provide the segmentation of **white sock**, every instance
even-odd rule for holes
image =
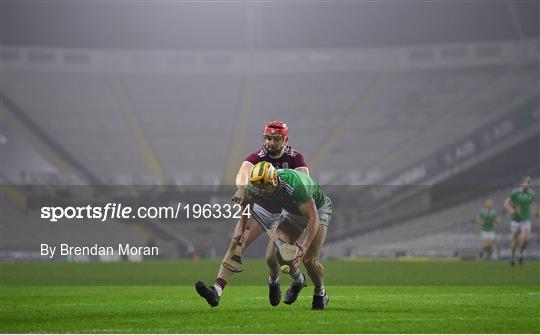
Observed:
[[[291,277],[293,278],[294,282],[299,283],[305,282],[304,281],[304,277],[300,270],[297,267],[297,269],[290,273]]]
[[[217,282],[215,285],[214,283],[214,287],[219,297],[220,296],[221,296],[223,290],[219,284],[218,286]]]
[[[272,276],[269,276],[269,284],[279,284],[280,280],[279,274],[277,277],[273,279]]]
[[[324,296],[326,292],[325,291],[324,285],[320,287],[315,287],[314,290],[314,295],[317,296]]]

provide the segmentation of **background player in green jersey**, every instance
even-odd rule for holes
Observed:
[[[511,266],[515,266],[516,260],[516,251],[518,254],[518,261],[521,266],[523,262],[523,252],[526,248],[531,227],[531,207],[535,207],[535,217],[538,218],[539,216],[538,206],[535,202],[535,191],[529,188],[530,182],[530,177],[524,177],[521,182],[521,187],[513,190],[509,197],[505,200],[504,205],[505,209],[511,214],[511,230],[512,234],[511,251],[512,251]]]
[[[501,220],[494,209],[494,204],[493,200],[489,199],[484,201],[484,208],[480,212],[476,218],[476,222],[480,227],[480,235],[483,244],[480,253],[480,258],[486,259],[489,258],[495,259],[496,255],[493,249],[493,243],[495,236],[494,228],[496,224],[500,224]]]
[[[289,169],[276,170],[270,163],[262,161],[256,164],[250,174],[250,185],[248,189],[249,197],[253,200],[263,199],[280,206],[283,210],[281,219],[275,234],[284,241],[292,244],[297,243],[299,250],[299,258],[293,262],[290,274],[294,281],[287,291],[283,300],[287,305],[295,302],[300,292],[306,285],[306,279],[298,267],[302,261],[315,286],[313,300],[312,309],[325,309],[329,299],[324,287],[324,270],[319,260],[320,253],[326,237],[327,228],[331,218],[332,210],[332,202],[326,195],[321,186],[310,177],[298,171]],[[305,236],[300,243],[300,238],[305,231]]]

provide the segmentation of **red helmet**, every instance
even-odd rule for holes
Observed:
[[[280,135],[286,137],[288,136],[288,129],[287,124],[281,121],[273,121],[267,123],[264,130],[264,135]]]

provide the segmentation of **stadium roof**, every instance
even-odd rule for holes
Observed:
[[[59,47],[150,49],[277,49],[330,48],[408,45],[535,38],[539,36],[539,1],[451,1],[429,2],[390,1],[380,2],[321,1],[313,2],[135,2],[122,1],[100,2],[74,1],[45,1],[2,1],[2,44]]]

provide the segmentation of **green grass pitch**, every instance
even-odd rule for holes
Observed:
[[[218,262],[154,261],[139,263],[3,263],[1,268],[0,333],[40,332],[69,333],[349,333],[540,333],[540,262],[528,262],[522,267],[510,268],[506,262],[442,262],[438,261],[406,262],[380,260],[355,262],[345,261],[324,261],[327,272],[327,289],[331,299],[327,311],[310,311],[313,285],[308,286],[295,304],[272,307],[268,303],[266,282],[267,278],[264,260],[246,262],[246,271],[236,276],[225,290],[219,307],[211,308],[194,292],[193,283],[198,279],[210,281],[214,278]],[[289,279],[283,281],[282,290],[288,285]]]

